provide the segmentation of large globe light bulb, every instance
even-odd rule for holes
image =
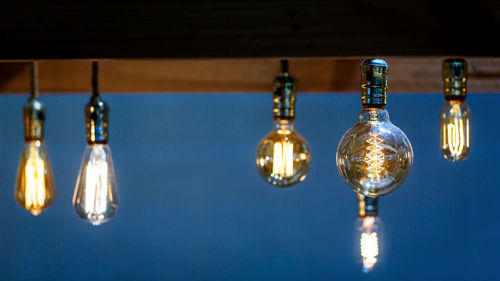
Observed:
[[[360,113],[358,123],[344,134],[339,144],[336,157],[338,170],[346,183],[356,192],[366,196],[380,196],[392,192],[402,184],[408,175],[412,167],[413,151],[409,140],[401,130],[390,122],[388,112],[385,108],[387,97],[388,64],[380,59],[367,59],[361,64],[362,90],[362,102],[363,108]]]

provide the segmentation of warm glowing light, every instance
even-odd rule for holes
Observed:
[[[372,232],[374,225],[374,218],[368,217],[363,220],[363,225],[362,227],[364,232],[361,234],[360,243],[361,254],[363,261],[363,271],[368,272],[372,270],[377,261],[377,257],[379,254],[379,243],[378,239],[377,232]]]
[[[370,136],[367,142],[369,144],[367,148],[367,152],[365,156],[366,168],[368,174],[372,181],[375,179],[379,179],[384,170],[384,155],[382,151],[381,141],[376,132],[370,132]]]
[[[273,167],[272,171],[274,175],[278,175],[282,177],[289,177],[294,174],[293,159],[293,143],[285,140],[279,142],[275,142],[273,148],[274,148],[273,153]]]
[[[106,211],[107,207],[108,184],[107,180],[108,174],[108,165],[106,159],[106,153],[102,147],[96,147],[93,150],[86,168],[85,183],[85,204],[84,208],[89,217],[98,218]]]
[[[452,110],[455,114],[455,116],[446,126],[447,138],[443,140],[447,141],[447,143],[449,150],[452,155],[457,156],[461,155],[465,144],[468,146],[469,140],[469,136],[468,131],[469,129],[468,122],[466,122],[465,130],[467,130],[467,134],[465,134],[464,129],[464,123],[462,118],[456,117],[460,112],[460,108],[458,104],[453,104]]]
[[[25,195],[24,193],[25,203],[25,208],[35,215],[39,215],[45,206],[46,193],[45,178],[45,166],[44,161],[40,155],[38,150],[36,146],[31,146],[29,150],[28,158],[24,167]]]

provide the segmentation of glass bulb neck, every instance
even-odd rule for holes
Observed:
[[[367,122],[382,122],[389,121],[389,115],[388,111],[383,108],[364,107],[361,111],[359,115],[359,120],[364,123]]]
[[[276,121],[285,119],[289,120],[293,120],[295,111],[296,87],[296,82],[294,78],[290,76],[288,72],[283,72],[280,76],[275,79],[273,85],[273,116]]]
[[[39,140],[43,139],[44,133],[45,110],[44,106],[40,101],[38,97],[30,97],[27,103],[24,107],[23,111],[24,115],[25,133],[25,140],[28,141]]]
[[[85,115],[87,132],[86,136],[88,144],[107,144],[108,140],[108,130],[109,112],[109,108],[100,96],[92,96],[91,99],[85,108]]]
[[[376,197],[370,197],[359,194],[358,195],[358,217],[362,218],[365,217],[374,217],[378,216],[378,198]]]
[[[278,119],[277,121],[276,119],[273,125],[273,130],[280,132],[288,132],[294,131],[294,124],[293,119]]]

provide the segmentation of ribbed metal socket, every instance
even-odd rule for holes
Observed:
[[[465,100],[467,93],[467,84],[466,86],[468,72],[467,71],[467,63],[465,59],[461,58],[450,58],[443,61],[442,68],[443,81],[444,89],[444,96],[446,100]]]
[[[376,197],[370,197],[359,194],[358,195],[358,216],[360,217],[373,216],[377,216],[378,214],[378,198]]]
[[[295,111],[296,87],[296,81],[287,72],[283,72],[281,76],[277,77],[274,81],[273,88],[273,116],[275,120],[293,120]]]
[[[101,96],[92,96],[91,99],[85,108],[85,114],[87,133],[86,135],[88,144],[106,144],[108,141],[108,123],[109,109],[106,103],[102,100]]]
[[[25,129],[25,141],[39,140],[43,139],[44,133],[45,109],[44,105],[41,102],[38,97],[31,97],[23,108]]]
[[[365,107],[376,107],[380,108],[385,106],[387,102],[388,69],[389,67],[385,61],[381,59],[367,59],[362,62],[361,67],[361,77],[362,99],[362,105]]]

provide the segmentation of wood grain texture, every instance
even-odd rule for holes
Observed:
[[[262,93],[271,92],[273,78],[279,74],[279,59],[222,59],[218,60],[101,60],[100,83],[102,93],[169,93],[175,92],[224,93],[251,92]],[[360,93],[360,58],[330,59],[321,59],[290,59],[290,73],[297,79],[299,92]],[[438,93],[442,91],[441,65],[443,58],[423,58],[389,57],[385,59],[390,64],[389,77],[389,91],[393,93],[402,93],[409,92],[420,93],[431,92]],[[90,61],[59,61],[51,60],[39,62],[40,89],[41,93],[90,93]],[[492,93],[500,93],[500,58],[469,58],[468,62],[469,66],[469,76],[468,85],[469,92]],[[27,93],[29,89],[29,63],[0,63],[0,93]]]
[[[425,56],[500,56],[500,50],[494,42],[496,33],[500,28],[500,2],[496,0],[483,0],[469,1],[464,5],[453,0],[271,0],[235,1],[231,0],[193,1],[111,1],[1,1],[0,6],[0,60],[39,59],[139,58],[221,58],[276,57]]]

